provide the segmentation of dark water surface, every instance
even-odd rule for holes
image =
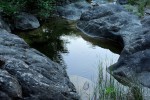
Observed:
[[[117,53],[122,49],[120,48],[119,48],[118,44],[112,41],[112,42],[105,41],[98,39],[94,39],[87,36],[82,33],[78,30],[76,28],[76,23],[59,18],[52,18],[47,22],[46,22],[38,29],[31,31],[25,32],[21,32],[17,33],[20,37],[24,38],[27,43],[32,47],[40,51],[54,61],[64,66],[67,66],[67,71],[69,75],[74,75],[81,76],[87,78],[91,80],[96,78],[98,73],[98,65],[101,63],[109,63],[114,64],[112,63],[117,62],[119,56]],[[112,50],[113,52],[109,51]],[[116,46],[111,46],[114,45]],[[110,49],[105,49],[108,48]]]

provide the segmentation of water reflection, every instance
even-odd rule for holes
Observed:
[[[98,66],[100,63],[101,62],[107,63],[112,61],[113,64],[113,61],[117,61],[118,57],[119,57],[118,54],[113,54],[115,53],[110,52],[110,50],[98,47],[98,46],[93,45],[90,43],[86,41],[81,37],[76,38],[72,38],[69,36],[64,36],[62,37],[64,40],[68,40],[70,43],[71,44],[67,44],[67,46],[69,53],[67,54],[63,54],[63,58],[64,58],[66,63],[68,67],[68,74],[81,76],[92,80],[96,80],[98,73]],[[104,69],[104,73],[106,73],[105,67]]]
[[[32,47],[40,51],[46,55],[54,61],[58,62],[62,65],[67,65],[67,70],[69,75],[76,75],[84,77],[90,79],[94,79],[97,77],[98,69],[99,62],[105,62],[112,61],[112,60],[116,62],[119,56],[118,54],[114,54],[109,50],[112,50],[117,53],[119,52],[115,49],[114,49],[109,45],[104,44],[97,39],[93,39],[93,40],[88,38],[83,35],[81,36],[82,33],[78,30],[76,29],[75,24],[74,22],[67,21],[63,19],[57,18],[53,18],[49,20],[51,21],[50,22],[44,23],[42,27],[36,30],[28,32],[23,33],[19,33],[19,35],[25,39],[30,45]],[[110,49],[105,49],[98,46],[101,46]]]
[[[64,61],[61,54],[64,53],[68,53],[67,46],[66,48],[67,41],[62,40],[61,37],[61,36],[66,35],[71,35],[75,31],[77,30],[70,29],[71,25],[70,26],[68,21],[63,21],[65,20],[57,18],[53,18],[48,22],[43,24],[42,27],[36,30],[31,31],[27,32],[19,32],[18,35],[25,39],[26,42],[32,47],[40,51],[46,55],[54,61],[60,63],[61,65],[65,65]]]
[[[86,34],[82,34],[81,32],[80,36],[81,35],[83,39],[93,44],[94,45],[107,49],[108,49],[114,53],[119,54],[120,54],[123,48],[121,43],[119,43],[116,41],[106,39],[102,38],[95,37],[95,38],[87,36]]]

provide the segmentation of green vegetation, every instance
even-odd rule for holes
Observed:
[[[145,6],[149,5],[150,1],[148,0],[128,0],[128,3],[132,5],[138,4],[139,5],[142,3],[144,3]]]
[[[51,13],[54,9],[56,5],[60,5],[67,1],[68,0],[0,0],[0,12],[2,11],[5,16],[9,16],[9,17],[21,11],[24,11],[32,13],[36,15],[41,18],[48,18],[51,14]],[[150,5],[150,0],[128,0],[129,4],[134,5],[138,5],[138,10],[141,15],[145,14],[144,13],[144,7],[148,5]]]
[[[134,9],[134,13],[138,14],[139,16],[143,16],[144,15],[144,11],[145,7],[150,6],[150,0],[128,0],[128,3],[133,6],[137,6],[138,7],[138,11],[135,12],[134,8],[133,11]],[[132,8],[134,7],[132,7],[128,5],[129,6],[125,6],[125,8],[126,8],[130,11],[132,11],[131,7]]]
[[[124,86],[114,79],[114,77],[109,75],[108,73],[104,73],[108,69],[103,69],[108,67],[104,67],[106,66],[110,66],[111,64],[112,63],[108,64],[104,64],[104,62],[102,63],[100,63],[99,68],[99,73],[97,85],[95,88],[94,95],[94,100],[144,100],[144,96],[148,96],[149,94],[149,89],[141,86],[139,85],[132,84],[130,87]]]
[[[0,10],[4,12],[3,13],[9,16],[10,15],[17,13],[20,9],[21,5],[22,6],[21,2],[18,1],[17,3],[15,0],[10,1],[12,0],[3,0],[1,1],[0,2]]]
[[[0,0],[0,11],[2,11],[4,15],[8,16],[12,16],[12,15],[17,13],[21,11],[25,11],[35,14],[41,18],[45,18],[49,17],[51,13],[54,8],[56,3],[55,0]]]
[[[99,74],[98,79],[97,86],[95,90],[95,93],[94,93],[97,99],[102,100],[126,100],[126,95],[124,94],[125,92],[125,86],[122,85],[118,82],[111,76],[107,73],[103,73],[106,72],[107,69],[103,69],[105,68],[104,63],[100,63],[99,68]]]

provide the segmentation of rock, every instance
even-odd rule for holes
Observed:
[[[6,93],[11,97],[13,98],[18,97],[22,97],[22,93],[21,86],[20,87],[19,83],[16,78],[7,72],[8,71],[2,70],[0,68],[0,85],[1,89],[0,87],[1,91],[2,91]]]
[[[5,23],[2,19],[2,17],[0,17],[0,29],[4,29],[8,31],[9,32],[11,32],[11,30],[8,25],[8,24]]]
[[[92,0],[90,4],[94,7],[95,6],[99,6],[99,3],[95,1]]]
[[[94,8],[89,11],[82,14],[80,20],[77,24],[77,27],[84,32],[84,33],[89,35],[93,37],[101,37],[109,39],[113,39],[115,41],[120,41],[120,44],[123,45],[123,41],[121,37],[120,38],[120,33],[118,32],[123,26],[127,26],[124,24],[128,24],[131,20],[133,17],[134,16],[130,16],[128,13],[122,12],[123,8],[121,6],[117,6],[113,4],[106,4],[108,5],[99,6]],[[131,19],[128,19],[129,18]]]
[[[150,16],[146,16],[142,21],[136,16],[128,12],[121,7],[122,6],[111,4],[107,4],[96,7],[82,14],[80,19],[78,23],[77,24],[78,29],[79,29],[85,34],[91,37],[97,37],[105,39],[109,39],[117,42],[121,44],[119,45],[124,47],[120,55],[120,57],[117,63],[113,65],[109,68],[111,74],[119,81],[126,85],[132,85],[129,83],[139,83],[145,86],[150,88],[150,80],[149,76],[150,74],[150,68],[149,64],[150,60],[150,42],[149,37],[150,39]]]
[[[30,14],[26,13],[22,12],[24,13],[20,13],[19,15],[16,15],[14,20],[15,28],[20,30],[24,30],[35,29],[39,27],[40,25],[38,19],[34,16]]]
[[[11,99],[18,98],[22,100],[77,100],[79,99],[74,86],[70,81],[67,75],[65,68],[56,63],[52,61],[47,57],[45,55],[34,49],[29,47],[27,43],[22,39],[15,35],[10,33],[3,29],[0,29],[0,81],[0,94],[1,92],[0,97],[4,98],[8,98],[7,100]]]
[[[59,15],[67,19],[72,20],[78,20],[83,12],[85,12],[91,8],[91,5],[85,1],[81,1],[79,2],[71,3],[71,4],[59,7],[58,10]]]
[[[86,78],[79,76],[74,75],[70,75],[69,77],[71,81],[75,86],[79,95],[80,95],[80,99],[83,100],[92,100],[94,97],[94,93],[93,95],[95,87],[94,81],[93,83],[91,80],[90,80]]]
[[[93,2],[92,6],[94,4],[99,5],[109,3],[111,1],[109,0],[90,0],[91,2],[92,4]],[[112,3],[114,1],[112,0],[111,0]]]
[[[145,8],[145,16],[150,16],[150,8]]]
[[[5,93],[1,91],[0,92],[0,99],[3,100],[11,100],[11,98]]]

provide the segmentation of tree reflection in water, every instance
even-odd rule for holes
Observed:
[[[51,59],[56,62],[62,65],[65,65],[65,63],[63,59],[61,54],[64,53],[68,53],[68,51],[66,45],[67,41],[64,41],[61,37],[61,36],[70,35],[77,35],[76,29],[71,27],[75,27],[70,24],[75,22],[69,22],[65,20],[58,18],[52,18],[48,20],[50,21],[44,23],[39,29],[26,32],[20,32],[16,35],[18,35],[25,39],[26,42],[32,47],[38,50],[46,55]]]

